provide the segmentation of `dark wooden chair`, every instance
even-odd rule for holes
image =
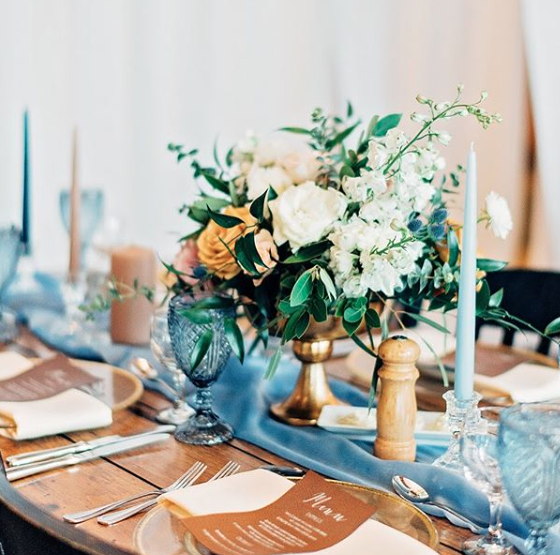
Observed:
[[[560,316],[560,273],[522,269],[512,269],[489,274],[487,277],[492,293],[504,288],[504,293],[501,306],[510,313],[526,322],[541,331],[553,320]],[[516,331],[508,328],[503,328],[502,345],[512,346]],[[536,351],[545,355],[549,353],[551,343],[550,339],[541,337]],[[489,322],[477,319],[477,338],[482,326],[494,326],[503,327],[495,322]],[[520,329],[529,330],[527,326],[519,325]]]

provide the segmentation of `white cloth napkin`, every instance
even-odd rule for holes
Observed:
[[[179,517],[184,517],[227,512],[245,512],[259,509],[275,501],[292,487],[294,483],[269,471],[257,469],[214,481],[171,492],[160,498],[159,503]],[[352,534],[337,544],[315,553],[322,555],[353,555],[364,553],[371,555],[385,555],[389,553],[399,554],[434,555],[435,553],[432,549],[401,532],[373,520],[369,520],[364,523]]]
[[[67,432],[85,430],[107,426],[112,423],[112,410],[105,403],[78,389],[70,389],[52,397],[36,401],[14,402],[0,402],[0,426],[15,426],[11,428],[0,428],[1,435],[17,440],[30,439]],[[30,369],[34,364],[21,355],[11,352],[2,352],[0,356],[0,380],[8,379],[18,375]]]
[[[478,374],[475,374],[475,382],[481,385],[502,390],[510,395],[515,402],[541,402],[560,398],[560,370],[552,368],[548,368],[541,365],[528,363],[521,363],[513,368],[497,376],[491,377]]]

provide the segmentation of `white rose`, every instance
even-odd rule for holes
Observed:
[[[511,213],[506,199],[493,191],[486,196],[485,203],[485,207],[488,218],[488,224],[497,238],[505,239],[513,229],[513,223]]]
[[[292,181],[286,172],[279,166],[266,167],[261,167],[254,163],[247,176],[247,195],[250,200],[254,200],[263,193],[271,186],[279,196],[287,189],[293,185]]]
[[[408,138],[404,132],[395,128],[393,128],[387,132],[384,141],[385,145],[389,151],[396,152],[401,148],[408,142]]]
[[[269,206],[273,216],[273,234],[275,242],[280,245],[288,241],[292,249],[295,250],[305,245],[318,241],[327,235],[332,229],[335,222],[342,217],[346,209],[346,200],[343,194],[333,189],[323,189],[309,181],[295,187],[289,188],[276,199],[270,202]]]
[[[300,184],[306,181],[314,181],[320,169],[320,164],[316,157],[315,152],[309,148],[300,148],[286,154],[281,158],[280,162],[292,180],[296,184]]]

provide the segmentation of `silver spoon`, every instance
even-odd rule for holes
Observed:
[[[413,503],[421,503],[439,508],[454,516],[469,526],[476,533],[483,533],[484,529],[480,526],[464,516],[452,509],[431,499],[430,494],[421,486],[409,478],[401,475],[395,475],[392,479],[392,484],[395,491],[400,497]]]
[[[131,369],[133,373],[142,378],[154,381],[156,382],[165,388],[175,397],[177,396],[177,391],[163,380],[159,376],[157,369],[153,367],[147,359],[142,357],[134,357],[131,362]]]

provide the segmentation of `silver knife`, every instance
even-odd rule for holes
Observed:
[[[9,482],[50,470],[80,464],[97,458],[104,457],[124,452],[129,450],[147,446],[162,442],[170,437],[170,434],[163,433],[146,435],[142,437],[136,437],[111,444],[95,448],[83,453],[69,455],[44,462],[18,467],[13,467],[6,469],[6,476]]]
[[[39,450],[10,456],[6,458],[6,463],[11,467],[18,467],[58,458],[73,454],[77,454],[89,451],[95,448],[120,442],[135,438],[144,437],[158,433],[173,433],[177,427],[173,425],[161,425],[149,431],[134,435],[129,436],[111,435],[88,441],[81,441],[61,447]]]

